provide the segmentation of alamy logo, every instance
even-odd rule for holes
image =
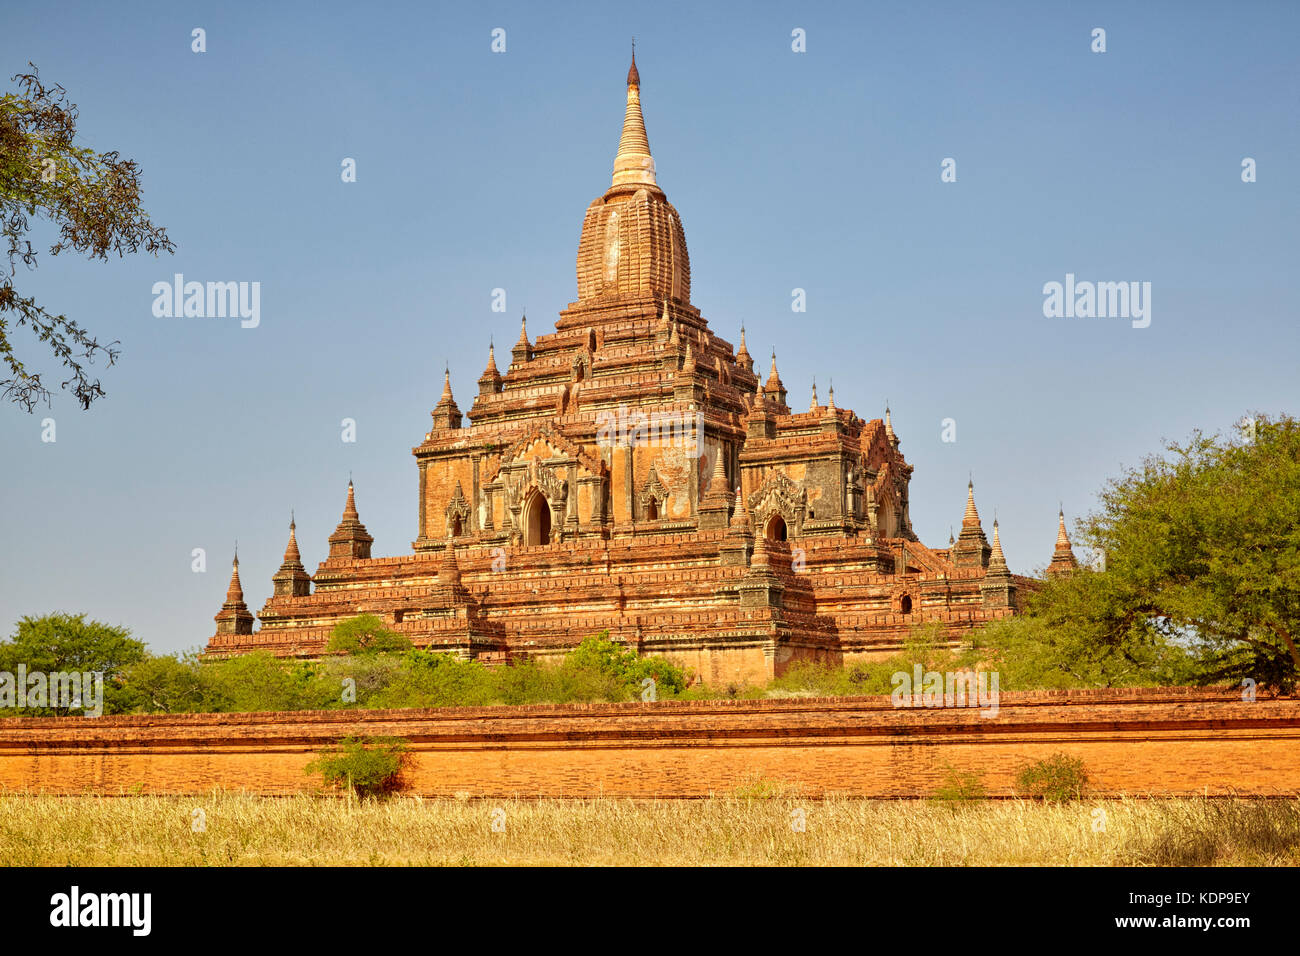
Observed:
[[[702,453],[703,412],[655,411],[648,415],[640,410],[629,412],[628,406],[620,404],[617,415],[607,410],[599,412],[596,418],[596,441],[603,448],[622,446],[672,446],[682,448],[688,457],[698,458]]]
[[[1044,296],[1043,315],[1049,318],[1132,318],[1132,328],[1147,328],[1151,321],[1151,281],[1107,282],[1076,281],[1074,273],[1067,273],[1064,283],[1053,281],[1045,283],[1042,290]]]
[[[56,893],[51,898],[50,924],[55,927],[130,927],[136,937],[149,936],[151,929],[151,893],[82,893],[77,885],[73,885],[68,893]]]
[[[239,317],[243,328],[256,328],[260,323],[260,281],[207,282],[185,281],[182,273],[176,273],[171,284],[163,280],[153,284],[152,293],[155,297],[152,309],[154,317],[216,318]]]
[[[103,672],[57,672],[29,671],[24,663],[17,666],[17,673],[0,670],[0,707],[17,708],[57,708],[83,711],[86,717],[100,717],[103,711]]]
[[[891,698],[894,708],[909,707],[981,707],[980,716],[995,718],[998,712],[999,688],[999,673],[986,671],[965,671],[941,673],[933,671],[926,672],[921,664],[916,664],[911,674],[901,670],[890,677],[893,688]]]

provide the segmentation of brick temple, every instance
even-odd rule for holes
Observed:
[[[375,558],[349,481],[343,516],[314,575],[304,570],[292,521],[284,559],[255,631],[236,568],[206,653],[219,657],[261,649],[292,657],[319,655],[336,622],[370,612],[422,647],[495,662],[560,654],[599,630],[640,653],[670,655],[710,682],[767,679],[799,660],[842,662],[895,652],[912,627],[937,622],[953,642],[984,622],[1013,614],[1033,580],[1009,572],[995,525],[989,544],[969,484],[960,534],[940,550],[923,545],[911,529],[908,465],[888,414],[868,421],[835,403],[833,388],[821,405],[814,386],[807,410],[792,410],[773,355],[766,379],[758,377],[741,328],[737,346],[717,335],[691,300],[691,274],[683,222],[657,182],[641,109],[639,76],[634,59],[627,78],[626,110],[610,186],[587,207],[577,254],[577,294],[550,331],[530,340],[525,319],[503,374],[491,345],[469,412],[462,414],[447,377],[424,439],[413,449],[418,471],[418,534],[408,555]],[[1076,565],[1062,517],[1049,573],[1068,573]]]

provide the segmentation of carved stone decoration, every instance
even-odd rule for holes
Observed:
[[[656,464],[652,462],[648,478],[639,498],[643,517],[650,513],[656,518],[664,517],[664,508],[669,492],[657,473]]]
[[[579,350],[575,354],[571,364],[571,369],[572,381],[577,382],[581,382],[585,380],[589,373],[591,368],[592,358],[588,351],[584,350]]]
[[[754,517],[755,527],[760,528],[765,527],[773,514],[780,514],[786,525],[789,534],[796,535],[801,532],[807,506],[806,491],[781,471],[774,470],[769,473],[764,482],[747,500],[749,510]]]
[[[469,521],[471,513],[470,505],[464,495],[462,485],[458,480],[451,499],[446,509],[446,527],[447,537],[456,537],[466,533],[470,530]]]

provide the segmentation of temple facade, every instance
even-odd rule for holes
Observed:
[[[243,599],[237,564],[207,654],[221,656],[261,649],[305,658],[320,654],[335,623],[370,612],[419,646],[490,661],[558,655],[599,630],[639,652],[670,655],[710,682],[767,679],[799,660],[842,662],[895,652],[911,628],[936,621],[953,642],[984,622],[1015,613],[1032,580],[1009,573],[994,522],[992,543],[985,537],[970,485],[960,535],[941,550],[926,547],[911,530],[908,465],[889,416],[867,420],[836,404],[833,389],[800,412],[792,408],[773,355],[765,380],[756,370],[741,328],[737,346],[717,335],[691,300],[691,271],[682,219],[658,184],[643,119],[635,60],[627,77],[626,111],[610,184],[586,209],[577,255],[577,300],[560,313],[553,331],[530,338],[526,318],[502,372],[492,345],[469,410],[462,414],[446,377],[427,432],[413,449],[418,473],[417,534],[407,555],[375,558],[349,481],[344,514],[314,575],[308,575],[299,556],[295,525],[257,629]],[[1051,573],[1069,573],[1075,565],[1062,519]]]

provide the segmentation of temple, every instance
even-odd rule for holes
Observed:
[[[374,558],[350,481],[343,516],[314,575],[303,569],[293,521],[282,566],[254,631],[236,570],[206,653],[221,657],[260,649],[304,658],[319,655],[338,621],[369,612],[420,646],[492,662],[559,655],[600,630],[637,652],[670,655],[708,682],[764,680],[801,661],[847,662],[896,652],[912,627],[935,622],[953,642],[984,622],[1014,614],[1034,580],[1009,572],[994,522],[992,544],[985,536],[970,484],[960,534],[941,550],[924,546],[911,529],[908,465],[889,414],[868,420],[836,404],[833,386],[821,405],[814,386],[808,409],[793,411],[773,353],[765,380],[758,376],[741,327],[737,347],[714,332],[691,300],[691,270],[682,220],[658,183],[641,109],[639,74],[634,59],[627,78],[626,109],[610,185],[586,209],[577,254],[577,300],[560,313],[553,331],[530,338],[525,318],[503,374],[492,344],[469,411],[461,414],[446,373],[429,429],[413,450],[418,472],[417,534],[409,554]],[[1051,573],[1067,573],[1076,566],[1062,518]]]

